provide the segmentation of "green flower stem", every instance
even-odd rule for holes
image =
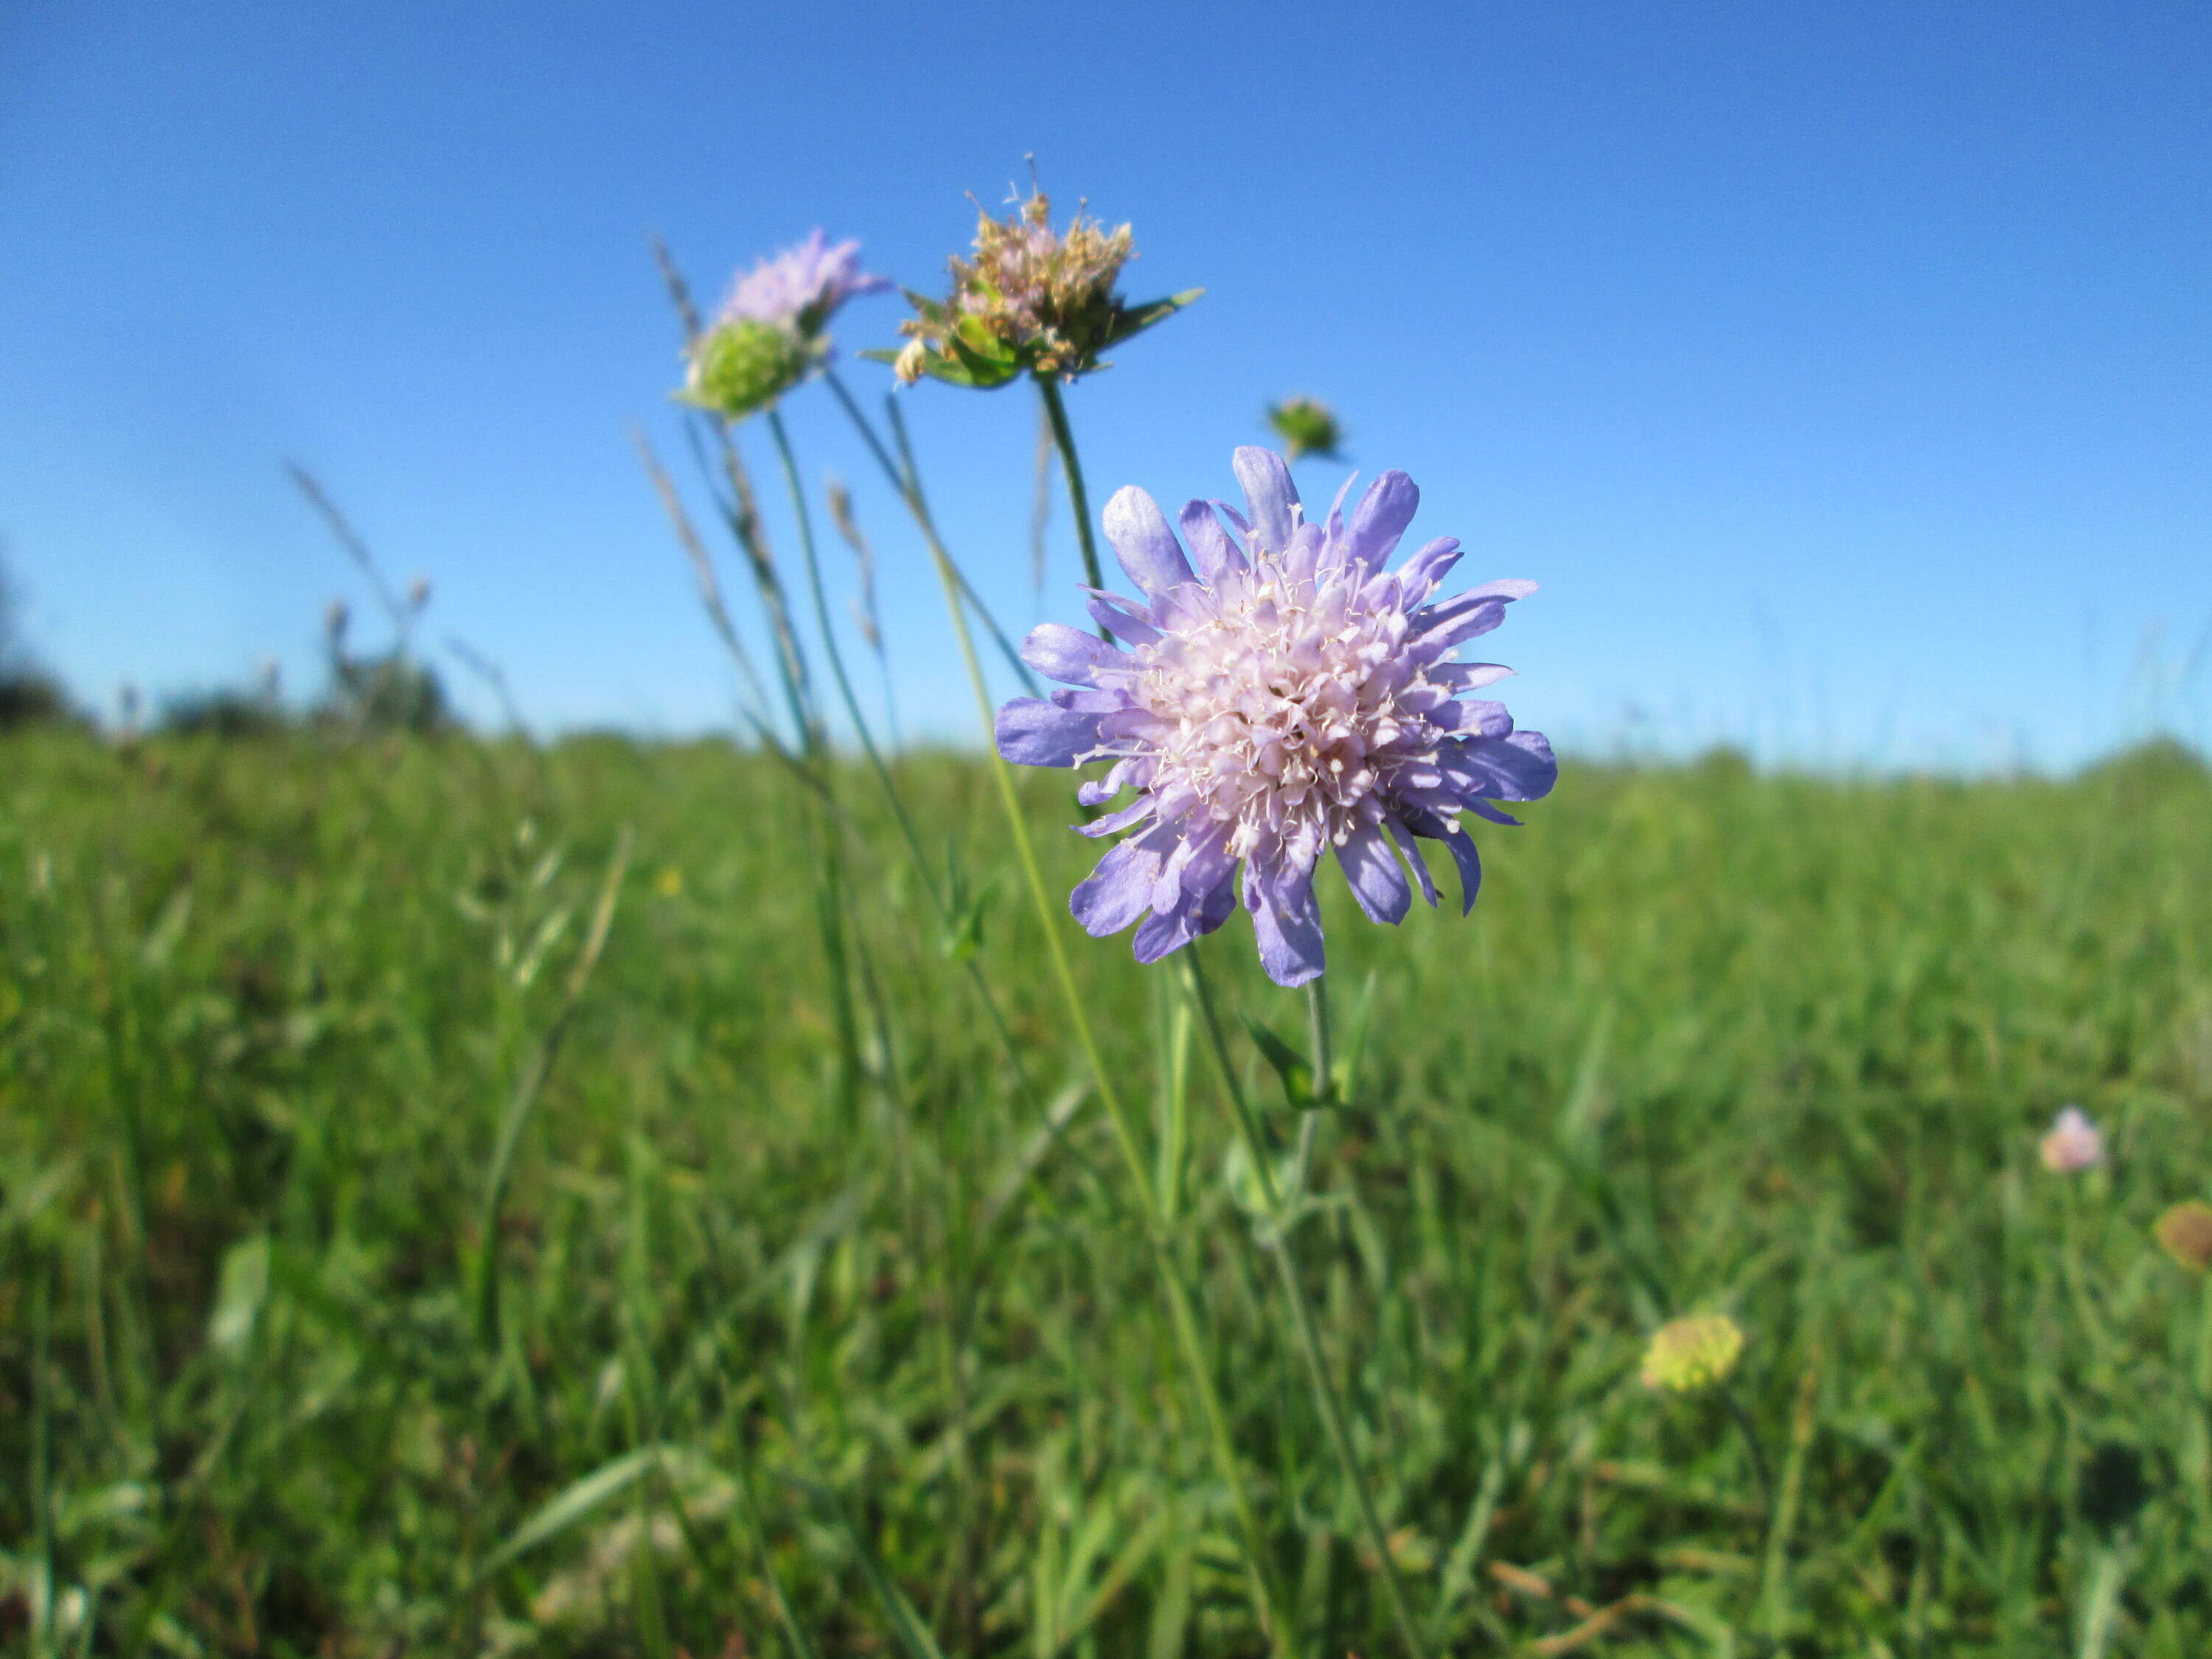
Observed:
[[[762,530],[750,480],[726,419],[712,416],[708,421],[717,440],[724,474],[732,493],[728,515],[730,527],[748,566],[771,627],[780,679],[803,752],[818,763],[823,758],[825,743],[798,636],[792,622],[787,599]]]
[[[1777,1499],[1770,1469],[1754,1424],[1733,1386],[1723,1382],[1717,1392],[1745,1444],[1760,1498],[1764,1520],[1764,1532],[1772,1533],[1777,1515]]]
[[[2197,1397],[2198,1452],[2197,1488],[2201,1495],[2212,1491],[2212,1275],[2205,1276],[2200,1294],[2201,1301],[2193,1381]],[[2212,1511],[2212,1501],[2207,1501],[2207,1511]]]
[[[834,1026],[839,1044],[841,1103],[849,1116],[857,1111],[860,1077],[860,1024],[853,990],[854,969],[846,943],[844,877],[827,741],[784,589],[763,529],[750,480],[726,418],[713,414],[706,420],[716,440],[725,477],[731,489],[728,523],[754,580],[776,647],[777,667],[802,752],[811,763],[829,815],[818,820],[806,807],[810,842],[819,854],[813,876],[816,920],[828,963]]]
[[[801,475],[780,412],[771,407],[766,416],[789,495],[814,613],[833,678],[860,743],[881,788],[940,928],[951,927],[951,908],[939,890],[908,809],[862,713],[833,629]],[[965,1552],[969,1534],[965,1522],[979,1480],[969,1432],[961,1346],[975,1291],[972,1278],[957,1274],[947,1254],[948,1304],[953,1316],[943,1322],[945,1367],[955,1406],[952,1427],[955,1466],[959,1476],[960,1552]],[[1035,1105],[1026,1072],[1000,1007],[973,954],[966,963],[969,978],[1012,1062],[1025,1103]],[[871,996],[886,1059],[890,1051],[889,1023],[879,997]],[[872,992],[872,975],[865,975]]]
[[[1036,380],[1066,480],[1087,585],[1100,589],[1104,584],[1095,539],[1083,474],[1064,404],[1056,380],[1042,374]]]
[[[1334,1047],[1325,974],[1310,981],[1306,987],[1310,1054],[1312,1057],[1314,1100],[1321,1105],[1339,1103],[1334,1073]],[[1312,1113],[1302,1113],[1302,1129],[1311,1123]]]
[[[1127,1105],[1103,1058],[1062,939],[1065,909],[1054,901],[1037,860],[1010,766],[992,747],[991,765],[1018,862],[1036,906],[1054,976],[1127,1169],[1175,1330],[1205,1418],[1217,1472],[1228,1491],[1243,1538],[1252,1592],[1263,1628],[1278,1654],[1291,1651],[1267,1568],[1264,1539],[1249,1499],[1194,1312],[1161,1218]],[[987,731],[994,725],[994,710],[966,617],[957,576],[918,503],[918,490],[903,491],[921,527],[952,618],[957,645]]]
[[[939,884],[907,805],[862,714],[833,630],[801,477],[780,413],[771,410],[768,420],[790,495],[815,613],[834,678],[867,760],[878,781],[924,894],[940,927],[949,930],[954,921],[950,902]],[[1024,1103],[1040,1109],[1042,1103],[977,955],[970,954],[964,963],[966,975],[1013,1070],[1018,1092]]]
[[[942,557],[953,574],[962,596],[990,635],[996,647],[1030,695],[1039,695],[1040,688],[1031,671],[1021,660],[1018,650],[939,539],[917,479],[911,480],[883,443],[875,428],[833,369],[828,369],[823,377],[892,487],[915,518],[934,556]]]
[[[1351,1442],[1347,1411],[1321,1345],[1310,1303],[1291,1250],[1290,1232],[1293,1220],[1274,1178],[1270,1156],[1229,1049],[1219,1012],[1195,944],[1182,952],[1188,981],[1268,1212],[1265,1238],[1291,1311],[1295,1334],[1307,1366],[1316,1401],[1346,1482],[1352,1490],[1370,1546],[1376,1556],[1391,1610],[1409,1656],[1425,1659],[1426,1649],[1389,1551],[1388,1537]],[[1324,1051],[1327,1036],[1326,999],[1314,996],[1308,1005],[1316,1028],[1316,1055]]]

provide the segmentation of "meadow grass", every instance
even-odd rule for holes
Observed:
[[[951,754],[891,758],[954,917],[938,921],[857,769],[842,794],[863,1076],[848,1086],[812,894],[805,788],[782,764],[721,744],[314,738],[101,744],[32,732],[0,747],[0,1639],[52,1653],[1259,1655],[1235,1522],[1187,1385],[1129,1188],[1052,987],[981,763]],[[2212,1647],[2212,1300],[2149,1239],[2161,1208],[2212,1187],[2212,779],[2185,754],[2153,749],[2068,781],[1764,776],[1725,757],[1688,767],[1570,767],[1527,830],[1485,832],[1488,882],[1472,920],[1420,913],[1395,934],[1328,899],[1340,1042],[1358,1058],[1351,1102],[1322,1118],[1297,1253],[1406,1586],[1439,1652],[2198,1656]],[[1120,941],[1077,951],[1085,1000],[1140,1122],[1155,1198],[1198,1307],[1297,1653],[1396,1652],[1380,1583],[1271,1293],[1248,1165],[1171,969],[1139,969]],[[1728,1312],[1748,1339],[1729,1392],[1656,1394],[1637,1375],[1650,1331],[1681,1311]],[[1234,1015],[1299,1036],[1300,1002],[1267,984],[1237,925],[1200,948]],[[2038,1165],[2035,1137],[2073,1100],[2106,1127],[2112,1167],[2069,1179]],[[1021,781],[1056,884],[1085,867],[1060,777]],[[1014,1040],[1015,1068],[959,966],[978,951]],[[1279,1137],[1293,1119],[1255,1050],[1243,1085]]]

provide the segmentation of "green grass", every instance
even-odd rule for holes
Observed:
[[[715,745],[162,742],[121,753],[71,735],[29,735],[0,750],[0,1644],[60,1653],[750,1653],[1147,1656],[1260,1654],[1237,1548],[1118,1160],[1063,1022],[981,767],[951,757],[900,761],[927,841],[979,908],[981,955],[1024,1056],[1019,1081],[855,772],[852,910],[866,957],[862,1087],[842,1094],[796,786],[779,766]],[[1574,764],[1527,830],[1483,834],[1490,877],[1476,914],[1373,929],[1330,897],[1340,1018],[1374,988],[1356,1100],[1322,1129],[1299,1253],[1413,1600],[1449,1653],[2201,1656],[2212,1647],[2212,1302],[2148,1241],[2150,1221],[2212,1175],[2212,781],[2185,757],[2149,751],[2073,782],[1850,781]],[[1394,1653],[1384,1603],[1237,1194],[1220,1090],[1179,1017],[1175,976],[1079,938],[1076,963],[1157,1169],[1303,1654]],[[1730,1312],[1749,1337],[1735,1393],[1772,1468],[1777,1526],[1723,1399],[1652,1395],[1636,1377],[1649,1330],[1689,1310]],[[522,1126],[493,1238],[481,1224],[492,1149],[566,997],[623,825],[635,840],[605,945]],[[2069,1183],[2036,1164],[2035,1136],[2071,1100],[2106,1127],[2114,1167]],[[1239,1010],[1297,1039],[1299,1003],[1264,983],[1237,924],[1206,957]],[[1062,777],[1024,780],[1057,881],[1082,867]],[[1250,1087],[1285,1127],[1280,1091],[1255,1056]]]

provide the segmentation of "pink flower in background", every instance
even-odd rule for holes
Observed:
[[[2051,1128],[2040,1141],[2040,1156],[2045,1168],[2057,1174],[2073,1175],[2104,1163],[2104,1145],[2100,1132],[2078,1105],[2068,1105],[2059,1112]]]

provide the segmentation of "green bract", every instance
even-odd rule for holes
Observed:
[[[790,331],[757,319],[741,319],[719,325],[696,341],[690,357],[690,373],[679,399],[738,421],[767,407],[803,380],[817,361],[817,349]]]

